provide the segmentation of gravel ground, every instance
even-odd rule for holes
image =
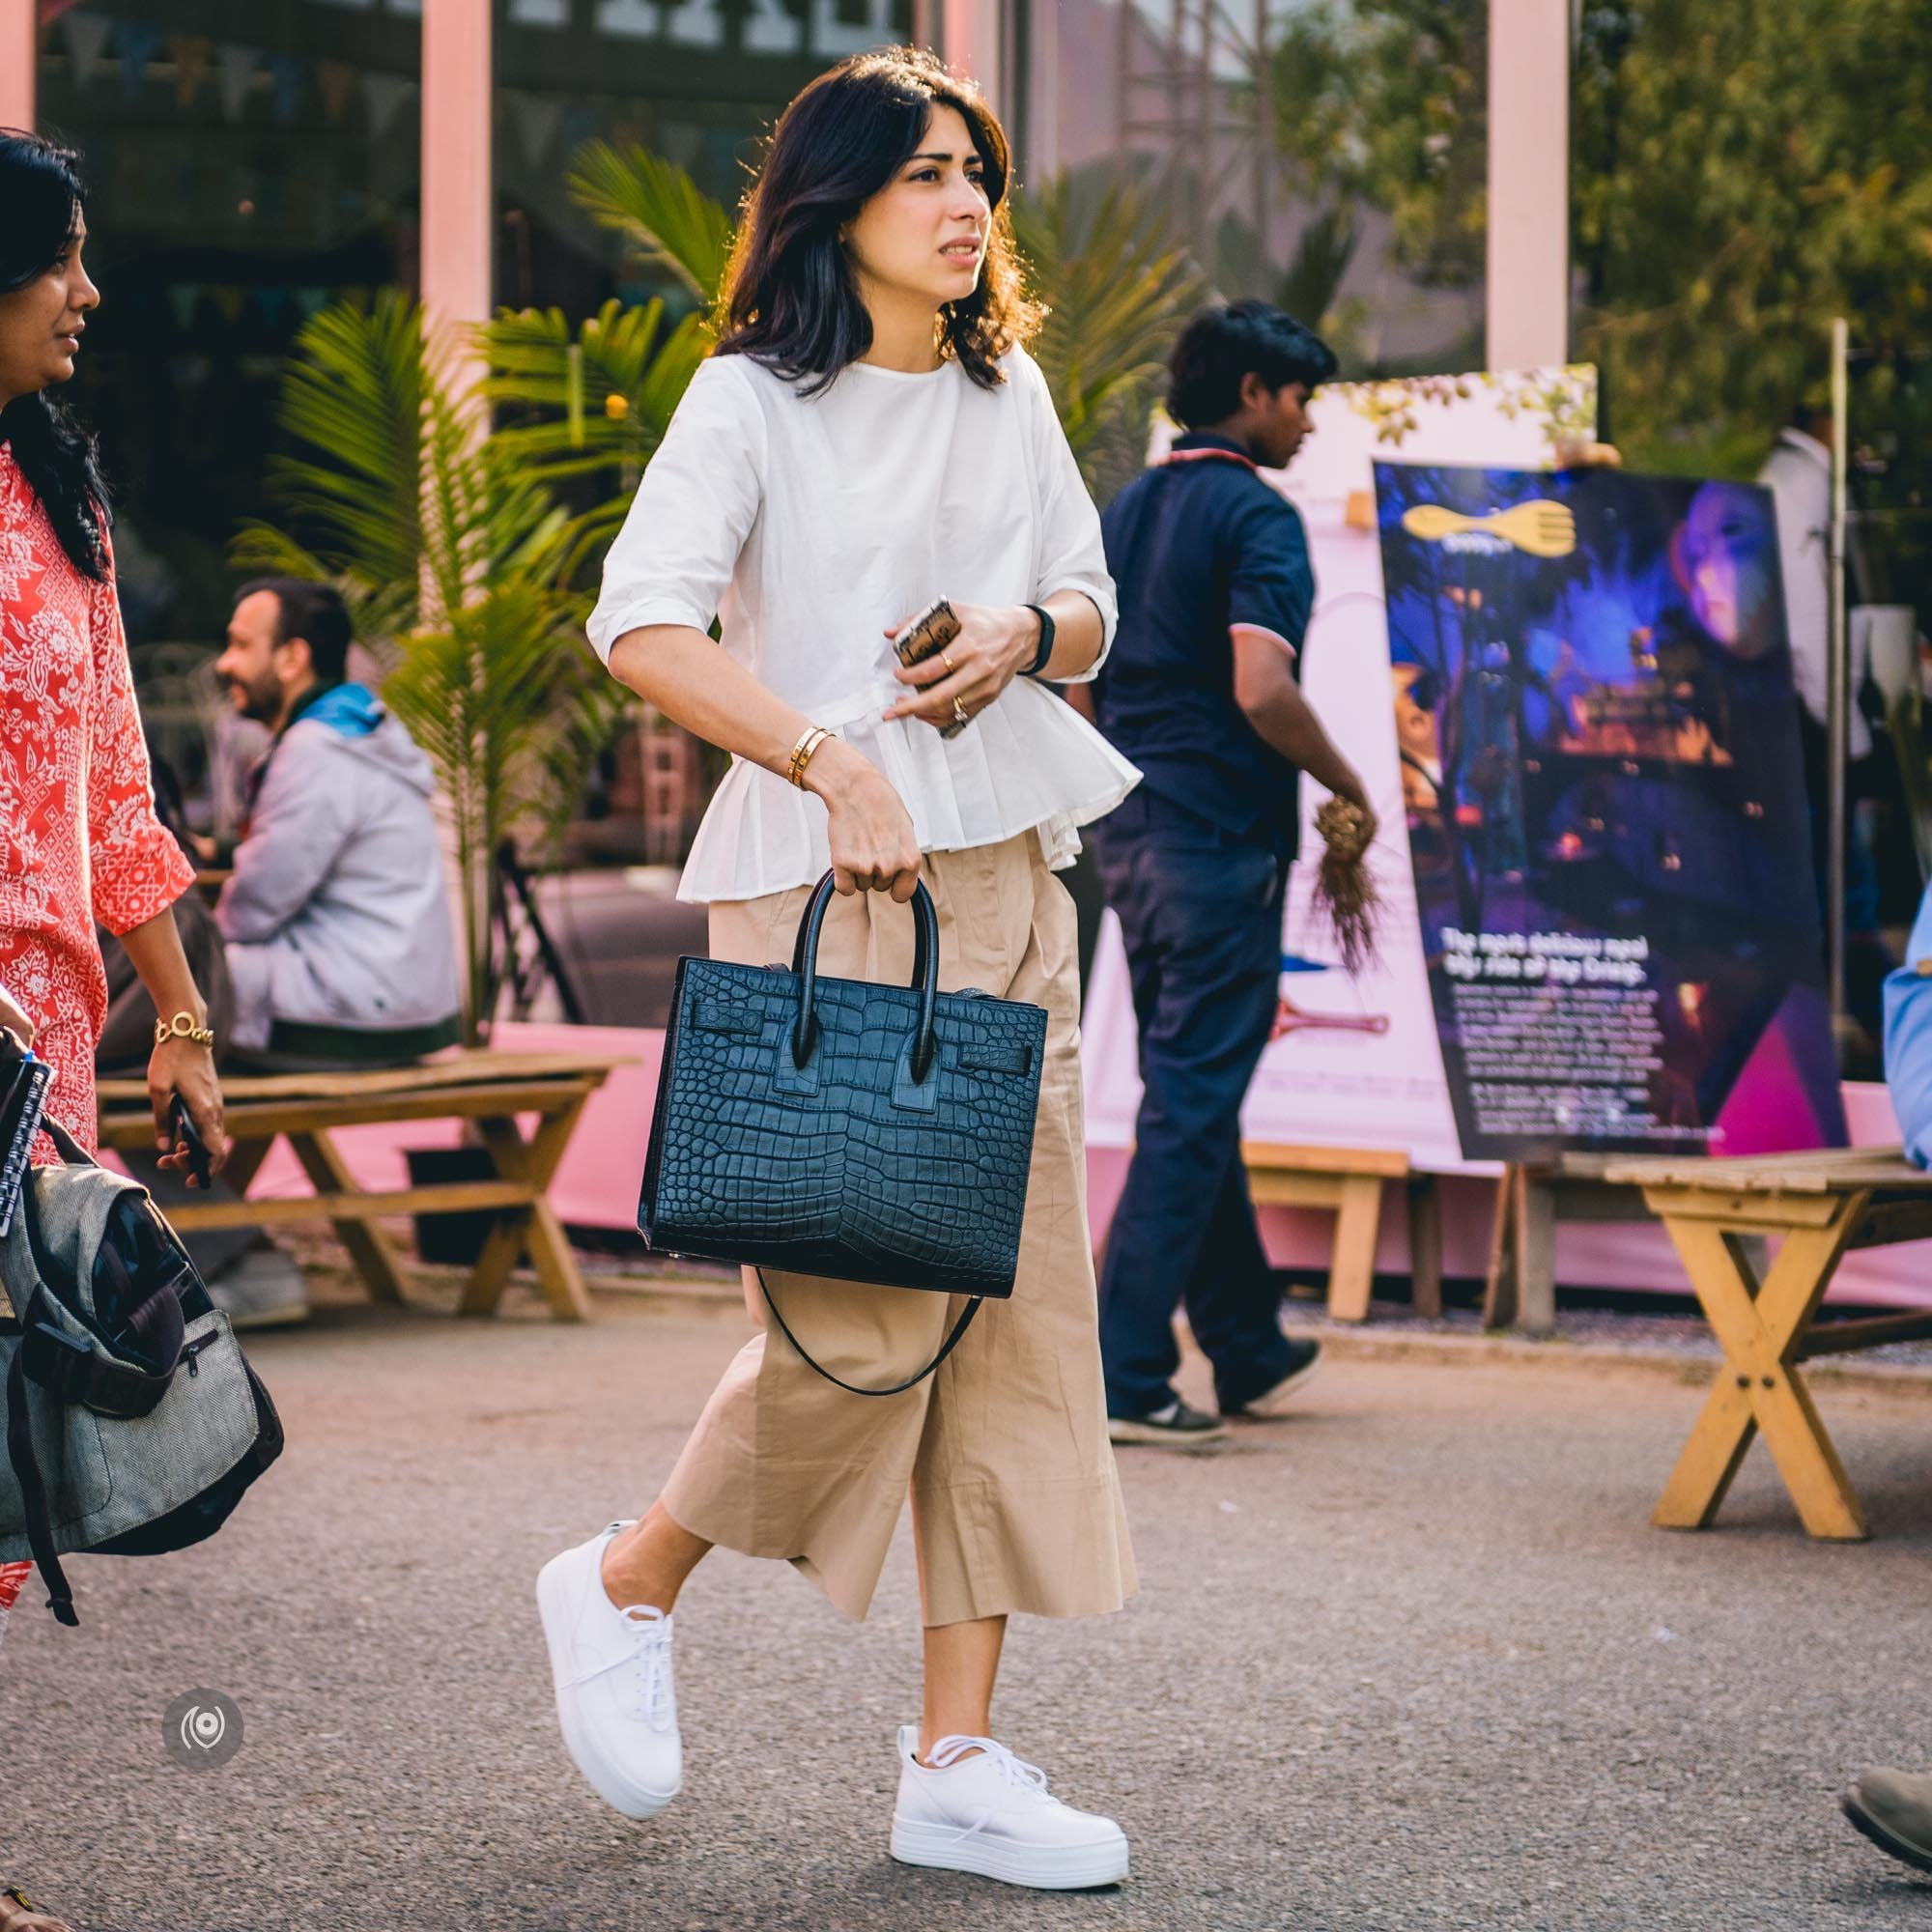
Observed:
[[[1674,1537],[1646,1520],[1700,1399],[1691,1386],[1579,1348],[1522,1362],[1333,1359],[1293,1421],[1246,1428],[1220,1453],[1122,1452],[1144,1593],[1122,1616],[1085,1624],[1015,1623],[998,1712],[1000,1732],[1071,1801],[1120,1816],[1133,1840],[1134,1876],[1119,1889],[1062,1897],[897,1867],[886,1857],[895,1722],[917,1714],[918,1627],[909,1543],[903,1533],[869,1622],[849,1626],[787,1570],[721,1552],[699,1571],[678,1611],[687,1791],[648,1827],[609,1814],[574,1776],[556,1734],[531,1581],[550,1553],[648,1499],[744,1325],[729,1298],[600,1293],[594,1327],[553,1325],[520,1288],[496,1324],[447,1320],[433,1281],[420,1309],[377,1313],[329,1289],[308,1330],[259,1337],[251,1349],[289,1422],[290,1453],[211,1546],[154,1562],[75,1561],[82,1628],[59,1631],[30,1587],[0,1653],[5,1870],[86,1932],[443,1932],[533,1927],[901,1932],[899,1928],[1537,1928],[1827,1932],[1918,1921],[1932,1890],[1856,1838],[1834,1810],[1834,1791],[1868,1762],[1932,1763],[1932,1664],[1926,1662],[1932,1412],[1921,1390],[1830,1389],[1820,1402],[1874,1524],[1867,1547],[1820,1547],[1803,1537],[1762,1449],[1752,1452],[1716,1533]],[[204,1686],[240,1700],[246,1742],[225,1769],[190,1773],[162,1752],[160,1716],[172,1697]]]

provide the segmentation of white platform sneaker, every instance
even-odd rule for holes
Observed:
[[[636,1605],[620,1610],[609,1598],[601,1578],[602,1557],[612,1537],[631,1524],[619,1521],[545,1565],[538,1577],[537,1598],[552,1664],[557,1712],[567,1747],[579,1770],[606,1802],[629,1818],[646,1820],[664,1808],[681,1788],[682,1761],[672,1665],[672,1616],[654,1607]]]
[[[896,1738],[902,1769],[891,1840],[892,1857],[905,1863],[971,1872],[1011,1884],[1043,1889],[1079,1889],[1122,1882],[1128,1872],[1128,1843],[1120,1827],[1110,1819],[1075,1810],[1049,1794],[1044,1774],[987,1737],[948,1736],[934,1746],[931,1770],[918,1760],[919,1727],[904,1724]]]

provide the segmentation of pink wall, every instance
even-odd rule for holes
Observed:
[[[495,1037],[503,1047],[534,1051],[592,1050],[636,1056],[593,1097],[552,1192],[553,1203],[567,1225],[620,1230],[634,1227],[663,1039],[658,1031],[503,1024]],[[1564,1224],[1556,1235],[1559,1283],[1680,1293],[1688,1287],[1680,1263],[1660,1226],[1645,1223]],[[1841,1264],[1829,1298],[1908,1307],[1932,1306],[1932,1242],[1852,1254]],[[337,1139],[359,1181],[372,1190],[407,1186],[405,1148],[456,1145],[457,1122],[431,1122],[350,1128]],[[1444,1268],[1451,1277],[1479,1278],[1486,1268],[1493,1181],[1443,1177]],[[1334,1219],[1312,1210],[1269,1208],[1262,1216],[1264,1242],[1276,1265],[1319,1269],[1326,1266]],[[1854,1082],[1844,1089],[1854,1145],[1895,1145],[1899,1135],[1883,1085]],[[1125,1153],[1094,1148],[1089,1152],[1089,1214],[1096,1241],[1104,1234],[1124,1175]],[[1403,1189],[1386,1189],[1377,1271],[1405,1276],[1409,1268]],[[296,1198],[313,1191],[293,1155],[280,1145],[249,1191],[256,1198]]]
[[[0,0],[0,126],[31,129],[35,121],[36,48],[37,31],[35,0]]]
[[[434,315],[444,322],[474,323],[490,318],[493,295],[492,11],[490,0],[424,0],[422,61],[422,298]]]

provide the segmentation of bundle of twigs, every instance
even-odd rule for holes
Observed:
[[[1315,821],[1324,844],[1313,895],[1316,907],[1326,914],[1344,967],[1354,977],[1376,957],[1376,923],[1380,900],[1366,862],[1373,832],[1372,823],[1357,806],[1336,795],[1320,807]]]

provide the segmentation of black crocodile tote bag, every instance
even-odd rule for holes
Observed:
[[[765,1291],[781,1331],[816,1373],[858,1395],[895,1395],[923,1381],[956,1346],[984,1298],[1012,1294],[1028,1182],[1048,1017],[1041,1009],[972,992],[939,994],[937,913],[923,882],[915,890],[916,952],[909,988],[821,977],[815,968],[819,938],[835,888],[829,871],[817,884],[802,917],[789,970],[685,957],[679,962],[643,1179],[638,1224],[652,1251],[752,1264],[790,1272],[973,1296],[927,1368],[891,1388],[860,1388],[825,1371],[801,1346]]]

